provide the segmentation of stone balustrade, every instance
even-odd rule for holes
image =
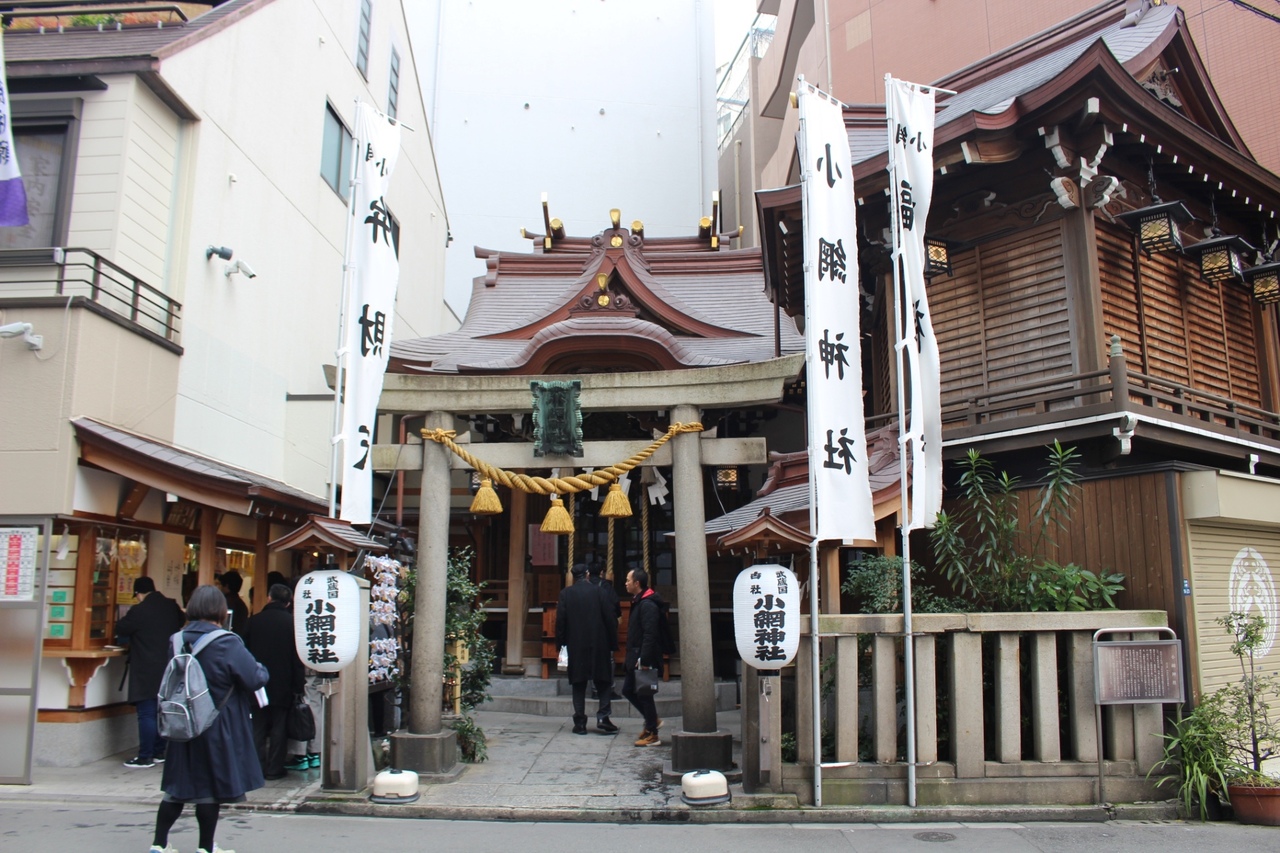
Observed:
[[[1098,629],[1162,628],[1168,623],[1164,611],[1102,611],[1073,613],[922,614],[914,616],[918,805],[1092,803],[1098,799],[1098,753],[1092,639]],[[902,615],[823,615],[819,621],[824,677],[822,725],[835,754],[824,756],[822,801],[826,804],[903,804],[907,799]],[[743,693],[744,781],[750,789],[795,793],[802,802],[813,802],[813,712],[810,638],[806,630],[796,661],[777,678],[761,677],[749,667]],[[1106,800],[1123,803],[1160,797],[1146,774],[1163,754],[1161,704],[1110,705],[1103,708],[1103,759]],[[796,761],[782,762],[780,734],[795,736]],[[1107,635],[1104,639],[1159,639],[1155,630]],[[761,681],[769,683],[761,716]]]

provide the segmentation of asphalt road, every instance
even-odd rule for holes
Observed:
[[[1280,850],[1280,828],[1252,827],[1231,823],[1131,822],[1106,823],[823,825],[762,824],[686,825],[639,823],[623,825],[567,822],[523,823],[408,820],[225,811],[216,836],[219,846],[242,853],[393,853],[400,851],[465,851],[471,853],[560,853],[607,850],[664,853],[683,852],[776,853],[796,851],[857,851],[864,853],[899,851],[1010,853],[1029,851],[1079,851],[1232,853]],[[0,850],[4,853],[49,853],[53,851],[85,851],[89,853],[143,853],[150,845],[154,816],[152,808],[91,806],[79,811],[62,805],[0,804]],[[189,808],[169,838],[180,853],[194,853],[197,842],[195,820]]]

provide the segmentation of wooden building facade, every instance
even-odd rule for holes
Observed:
[[[1058,559],[1128,576],[1121,607],[1163,611],[1188,648],[1188,666],[1196,692],[1221,684],[1226,638],[1212,620],[1233,608],[1263,613],[1275,633],[1280,626],[1274,567],[1280,562],[1280,372],[1275,295],[1253,279],[1271,262],[1280,207],[1280,179],[1255,163],[1212,90],[1179,8],[1156,5],[1136,17],[1010,49],[935,83],[960,94],[939,97],[934,144],[935,185],[926,235],[947,245],[951,270],[931,276],[927,290],[941,357],[945,459],[958,459],[973,447],[1029,483],[1037,478],[1046,446],[1057,440],[1083,452],[1086,481],[1070,529],[1059,536]],[[872,338],[864,353],[869,417],[894,417],[893,284],[884,239],[889,223],[883,106],[854,106],[844,111],[855,163],[863,291],[868,297],[862,321]],[[799,188],[790,187],[757,195],[770,293],[789,315],[803,314]],[[1176,200],[1191,214],[1177,223],[1180,249],[1146,249],[1128,214]],[[1242,237],[1240,271],[1211,282],[1202,271],[1203,240],[1221,236]],[[924,538],[913,553],[929,553]]]

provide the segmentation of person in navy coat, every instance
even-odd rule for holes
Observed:
[[[161,785],[164,795],[158,810],[152,851],[168,853],[168,833],[187,803],[194,803],[199,831],[199,853],[212,853],[221,804],[245,801],[245,794],[264,785],[262,769],[255,750],[251,714],[256,705],[253,692],[268,683],[268,670],[249,653],[239,635],[226,634],[208,644],[197,657],[220,712],[208,730],[188,742],[169,742]],[[181,634],[188,647],[194,645],[203,634],[219,629],[227,619],[227,598],[215,585],[201,585],[193,592],[186,611],[188,621]]]

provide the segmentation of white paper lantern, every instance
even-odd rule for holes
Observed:
[[[794,572],[778,564],[757,564],[742,571],[736,579],[733,594],[733,611],[736,643],[739,655],[747,665],[764,670],[777,670],[787,665],[797,654],[801,630],[800,589]]]
[[[360,633],[360,589],[354,577],[343,571],[324,570],[306,574],[297,584],[294,601],[295,643],[298,656],[305,665],[318,672],[338,672],[354,661],[357,655]]]

